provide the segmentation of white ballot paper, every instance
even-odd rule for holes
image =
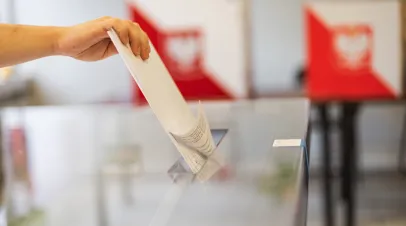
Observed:
[[[173,80],[157,52],[151,42],[151,52],[148,61],[144,61],[133,54],[129,46],[126,46],[122,43],[114,30],[109,30],[108,33],[119,54],[144,95],[152,110],[161,124],[168,134],[172,142],[180,153],[194,174],[198,173],[206,162],[208,157],[212,154],[215,148],[213,139],[207,119],[200,102],[197,118],[192,112]]]

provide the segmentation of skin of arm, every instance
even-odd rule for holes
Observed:
[[[57,50],[56,41],[58,38],[60,28],[56,27],[25,26],[21,25],[0,24],[0,45],[0,67],[8,66],[21,63],[48,56],[57,55]]]
[[[109,38],[107,34],[107,30],[114,29],[124,44],[129,44],[134,54],[141,57],[144,60],[148,59],[150,51],[148,36],[137,24],[131,21],[108,17],[104,17],[95,20],[68,27],[18,25],[0,24],[0,68],[22,63],[40,58],[57,55],[73,57],[73,58],[84,61],[98,61],[117,54],[117,51]]]

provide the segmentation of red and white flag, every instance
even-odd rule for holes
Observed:
[[[305,10],[307,38],[308,88],[309,95],[312,99],[327,100],[333,99],[344,100],[353,100],[383,98],[396,98],[402,94],[402,81],[403,77],[402,62],[403,51],[401,29],[401,1],[393,1],[367,1],[313,2],[306,4]]]
[[[186,100],[213,100],[245,98],[248,92],[246,75],[243,6],[242,1],[210,0],[193,1],[187,0],[174,0],[170,1],[164,0],[129,0],[128,5],[131,19],[139,24],[147,34],[182,94]],[[135,104],[143,104],[147,102],[134,82],[136,88],[133,97]]]

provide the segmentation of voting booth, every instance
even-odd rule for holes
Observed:
[[[248,93],[246,70],[246,53],[244,33],[244,1],[212,0],[199,1],[179,0],[152,0],[148,1],[136,0],[129,0],[128,7],[131,19],[139,24],[149,37],[179,89],[186,100],[200,100],[235,99],[247,97]],[[135,104],[146,104],[145,98],[134,82],[133,100]]]
[[[317,1],[306,3],[305,8],[306,34],[308,77],[308,95],[315,100],[352,100],[357,101],[369,99],[394,99],[403,96],[403,74],[404,42],[402,36],[404,21],[403,2],[395,0],[388,1],[331,1],[327,2]]]

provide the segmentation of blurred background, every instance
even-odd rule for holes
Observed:
[[[226,127],[235,102],[260,98],[283,101],[299,97],[309,98],[312,104],[309,110],[290,115],[302,119],[309,118],[311,127],[310,157],[310,179],[308,195],[307,226],[354,224],[346,220],[353,207],[357,225],[406,225],[406,180],[402,166],[406,163],[403,145],[406,114],[403,98],[403,5],[402,1],[322,1],[306,3],[301,0],[210,0],[200,1],[177,0],[0,0],[0,23],[69,26],[106,15],[134,20],[146,31],[185,98],[190,101],[204,100],[212,126]],[[0,90],[3,176],[2,183],[10,187],[9,192],[3,192],[3,203],[8,203],[3,209],[4,220],[11,225],[49,225],[107,225],[102,218],[96,217],[97,207],[90,203],[106,202],[93,196],[96,189],[109,189],[104,217],[108,216],[113,225],[135,224],[130,219],[131,209],[116,214],[118,194],[124,194],[126,202],[137,202],[126,189],[132,189],[124,172],[131,171],[131,177],[136,177],[144,172],[165,172],[178,157],[152,114],[145,105],[145,100],[118,56],[89,64],[64,57],[45,58],[8,68],[0,68]],[[349,204],[341,200],[339,182],[357,184],[355,194]],[[137,215],[139,225],[146,225],[158,200],[141,195],[141,201],[152,200],[145,213]],[[154,189],[154,196],[161,198],[167,188],[154,181],[146,189]],[[99,174],[115,175],[107,187],[101,185]],[[252,147],[261,146],[253,140],[248,141]],[[223,145],[236,145],[232,138]]]

